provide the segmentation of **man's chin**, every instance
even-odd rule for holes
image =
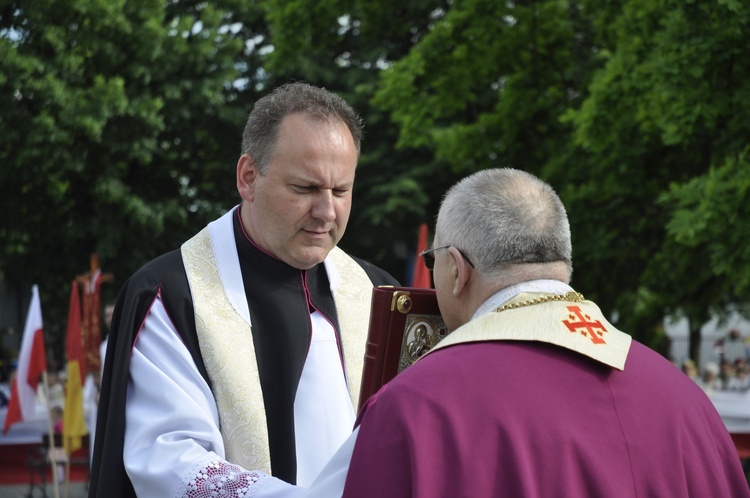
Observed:
[[[304,250],[303,253],[298,255],[297,259],[299,263],[298,269],[309,269],[324,261],[332,248],[314,247],[309,247]]]

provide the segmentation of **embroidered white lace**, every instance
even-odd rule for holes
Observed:
[[[247,471],[236,465],[223,461],[215,460],[202,467],[186,485],[182,495],[186,498],[207,498],[211,497],[234,498],[246,498],[252,496],[254,490],[268,475],[255,471]]]

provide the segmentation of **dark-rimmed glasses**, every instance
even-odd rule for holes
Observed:
[[[425,250],[418,255],[423,258],[426,267],[432,272],[434,268],[435,260],[434,252],[440,250],[445,249],[456,246],[447,245],[439,247]],[[475,268],[474,264],[471,261],[467,256],[460,248],[456,247],[459,252],[469,265],[471,268]]]

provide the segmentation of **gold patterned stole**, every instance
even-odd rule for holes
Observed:
[[[330,261],[340,277],[340,283],[332,285],[333,296],[336,306],[338,320],[341,331],[341,338],[345,361],[346,376],[350,397],[355,410],[359,403],[359,399],[363,367],[372,301],[373,284],[361,266],[336,246],[329,254]],[[329,270],[329,279],[333,281],[332,277]]]
[[[221,432],[225,447],[225,459],[248,469],[271,473],[271,467],[266,416],[250,323],[241,316],[231,303],[219,273],[216,252],[208,226],[182,246],[182,256],[192,295],[201,354],[211,383],[219,414]],[[329,277],[333,281],[331,272],[337,272],[340,278],[332,289],[340,326],[347,378],[353,406],[357,407],[371,301],[372,284],[363,269],[340,249],[334,247],[326,261]]]
[[[543,293],[521,293],[493,312],[487,313],[471,321],[455,330],[433,348],[430,352],[456,344],[481,341],[502,340],[535,341],[554,344],[587,356],[619,370],[623,370],[632,340],[631,336],[620,331],[607,321],[598,307],[593,302],[585,300],[580,294],[574,292],[563,295],[555,295]]]

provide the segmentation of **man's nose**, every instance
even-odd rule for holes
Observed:
[[[312,215],[314,218],[326,221],[334,221],[336,216],[334,205],[334,199],[332,191],[323,189],[317,195],[312,208]]]

